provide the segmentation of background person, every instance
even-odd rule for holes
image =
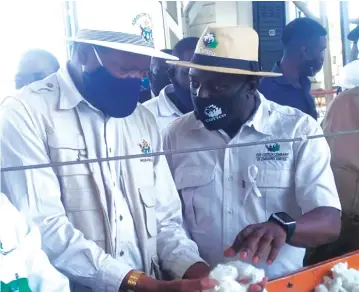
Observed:
[[[16,89],[20,89],[25,86],[39,80],[41,80],[58,71],[60,67],[59,63],[55,56],[49,52],[44,50],[38,49],[31,49],[22,55],[17,68],[17,72],[15,77],[15,81]]]
[[[152,57],[151,60],[150,68],[149,77],[150,88],[152,93],[152,97],[156,97],[160,94],[161,90],[171,83],[167,71],[169,67],[165,60],[160,58]],[[161,51],[167,54],[172,54],[172,50],[170,49],[163,49]]]
[[[307,18],[297,18],[291,22],[284,28],[282,36],[282,42],[284,46],[284,54],[282,60],[274,65],[273,72],[281,73],[284,75],[274,78],[264,78],[260,81],[259,90],[266,98],[279,104],[294,107],[311,116],[317,120],[318,115],[314,98],[311,94],[311,83],[309,77],[314,77],[322,68],[324,61],[324,55],[327,44],[326,31],[324,27],[314,20]]]
[[[172,84],[168,85],[160,92],[159,96],[156,97],[144,104],[154,115],[161,131],[167,127],[175,119],[189,112],[193,111],[193,106],[191,98],[188,74],[189,68],[170,66],[168,70],[168,74]],[[178,42],[173,49],[172,55],[183,61],[190,61],[192,57],[198,41],[198,37],[187,37]]]
[[[28,224],[25,219],[13,205],[12,205],[4,194],[0,193],[0,219],[1,223],[0,234],[0,291],[19,291],[50,292],[48,291],[59,292],[70,292],[68,279],[58,272],[50,263],[46,255],[41,248],[41,236],[39,231],[36,226]]]

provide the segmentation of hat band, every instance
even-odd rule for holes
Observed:
[[[246,60],[229,58],[221,57],[211,56],[200,54],[194,54],[192,59],[191,62],[198,65],[229,68],[245,70],[249,71],[258,72],[260,67],[259,62],[255,61],[250,61]]]

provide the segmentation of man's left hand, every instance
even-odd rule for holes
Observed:
[[[198,262],[191,266],[186,272],[183,277],[183,279],[197,279],[209,277],[208,276],[210,272],[210,269],[208,265],[204,263],[200,262]]]
[[[257,264],[266,255],[264,254],[270,250],[266,260],[267,264],[271,264],[275,260],[278,255],[280,250],[285,243],[287,235],[285,230],[279,225],[273,222],[265,222],[265,223],[250,225],[243,229],[237,236],[232,246],[225,251],[225,256],[230,257],[236,256],[239,253],[242,260],[252,259],[252,263]]]

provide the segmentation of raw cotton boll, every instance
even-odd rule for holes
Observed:
[[[342,288],[342,279],[340,278],[334,278],[334,279],[331,285],[330,290],[332,292],[346,292],[346,290]]]
[[[237,271],[238,271],[239,279],[246,279],[251,283],[257,283],[261,282],[264,278],[265,277],[265,273],[263,269],[258,269],[251,265],[247,263],[239,261],[232,261],[234,262],[230,262],[227,264],[236,267]]]
[[[238,278],[238,272],[236,268],[232,266],[228,265],[223,265],[219,264],[213,269],[209,275],[209,279],[210,278],[217,280],[218,282],[222,282],[220,281],[230,278],[228,279],[234,280]]]
[[[323,280],[323,284],[327,287],[330,287],[333,281],[333,279],[327,276],[324,276]]]
[[[322,285],[325,286],[329,292],[359,292],[359,271],[353,269],[349,269],[347,263],[338,263],[331,269],[333,278],[328,277],[324,277],[323,283],[315,289],[320,289]],[[316,291],[321,292],[321,290],[316,290]]]
[[[238,261],[235,261],[219,265],[210,272],[209,278],[217,280],[219,284],[213,289],[206,292],[246,292],[251,284],[255,284],[259,283],[264,279],[265,275],[264,270],[260,270],[251,265],[250,264]],[[237,281],[246,279],[248,282],[248,284],[242,284]]]
[[[217,292],[247,292],[247,288],[236,281],[227,278],[220,282]]]

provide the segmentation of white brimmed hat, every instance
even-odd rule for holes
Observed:
[[[339,76],[339,86],[343,88],[344,89],[351,89],[359,86],[359,60],[356,60],[351,62],[344,66],[340,75]]]
[[[258,61],[259,43],[259,37],[255,30],[249,27],[231,26],[208,26],[199,40],[193,57],[191,62],[179,61],[167,61],[167,63],[179,66],[221,73],[274,77],[283,75],[278,73],[260,71],[260,66]]]
[[[136,35],[127,33],[110,31],[103,31],[95,30],[83,29],[78,31],[76,38],[69,40],[71,41],[81,43],[85,43],[109,48],[133,53],[138,54],[170,60],[178,60],[178,58],[174,56],[167,54],[155,49],[154,45],[152,40],[147,41],[141,34]]]
[[[91,5],[91,1],[79,1],[78,5],[84,2],[87,4],[82,9],[86,9],[86,17],[82,16],[79,20],[79,24],[80,28],[75,38],[67,39],[70,41],[101,46],[113,49],[171,60],[178,60],[178,58],[160,51],[161,48],[155,49],[155,45],[160,46],[165,45],[160,41],[163,37],[162,22],[158,21],[158,17],[162,12],[153,1],[137,1],[135,5],[124,5],[122,1],[114,2],[111,1],[112,5],[107,4],[101,5]]]

